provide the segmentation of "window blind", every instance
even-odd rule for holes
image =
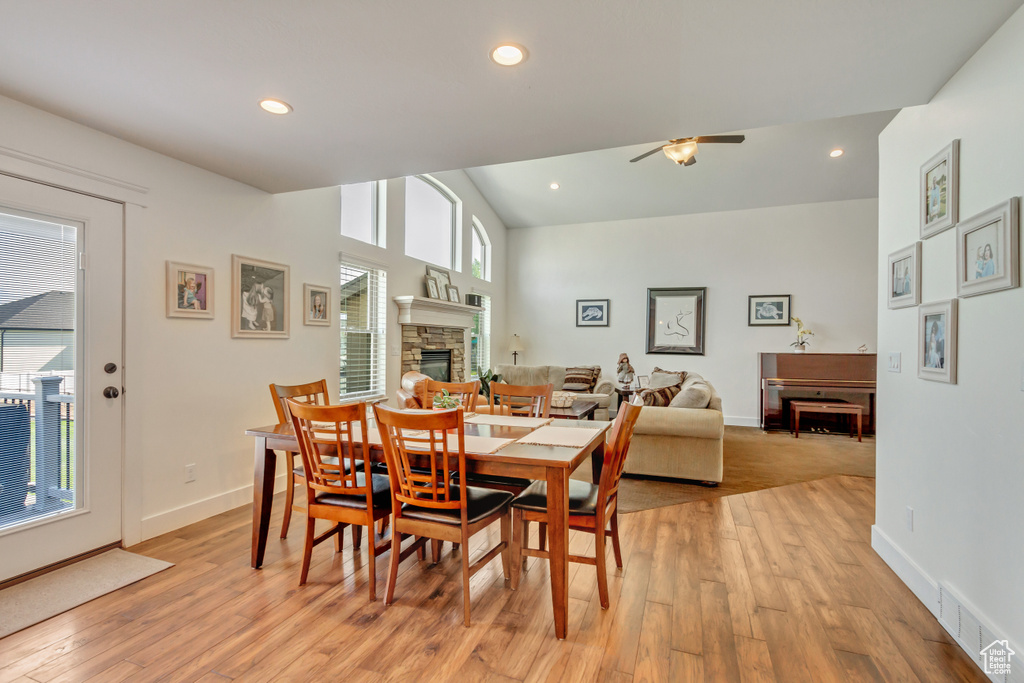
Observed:
[[[471,335],[471,378],[477,378],[483,373],[490,369],[490,357],[491,297],[482,295],[482,311],[474,315],[474,322]]]
[[[340,396],[345,399],[354,399],[380,397],[385,394],[386,346],[386,274],[384,270],[361,265],[342,260],[340,264]]]

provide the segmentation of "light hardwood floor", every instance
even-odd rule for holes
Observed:
[[[175,562],[175,567],[0,641],[0,681],[158,681],[382,680],[535,681],[986,681],[927,611],[869,547],[874,479],[843,476],[624,515],[622,521],[624,569],[610,575],[611,609],[599,608],[594,567],[573,564],[570,569],[569,638],[561,642],[554,639],[546,561],[531,559],[518,592],[507,589],[497,560],[472,578],[473,626],[463,627],[459,559],[448,551],[437,566],[411,558],[403,565],[393,607],[366,600],[366,551],[353,553],[349,534],[342,554],[335,555],[330,543],[316,548],[307,586],[298,587],[301,535],[295,523],[289,540],[269,542],[264,570],[249,569],[250,509],[241,508],[136,546],[133,551]],[[593,552],[591,534],[572,536],[572,552]],[[496,530],[480,534],[473,550],[496,540]],[[384,581],[386,564],[379,563],[378,581]],[[276,530],[283,505],[276,501]]]

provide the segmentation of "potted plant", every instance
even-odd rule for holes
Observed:
[[[434,410],[447,410],[456,408],[460,406],[461,402],[459,398],[450,394],[447,389],[442,389],[441,393],[435,395],[433,399],[433,406]]]
[[[489,386],[491,382],[496,382],[500,383],[503,379],[501,374],[493,374],[489,368],[484,373],[480,374],[479,379],[481,386],[481,392],[485,398],[489,401],[490,393]]]
[[[800,318],[793,316],[792,319],[797,325],[797,340],[789,345],[794,346],[794,352],[799,353],[805,352],[809,342],[807,338],[814,335],[814,332],[804,326]]]

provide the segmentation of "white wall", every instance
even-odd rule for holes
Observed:
[[[963,220],[1008,198],[1024,194],[1024,29],[1024,10],[1019,10],[927,105],[902,111],[880,136],[879,263],[878,329],[880,353],[902,352],[902,374],[879,372],[876,527],[907,567],[917,564],[923,587],[938,580],[949,585],[976,607],[1000,637],[1024,646],[1024,589],[1021,578],[1024,565],[1024,497],[1021,490],[1024,479],[1024,394],[1021,390],[1024,356],[1024,291],[1020,288],[959,301],[958,383],[950,386],[917,379],[917,309],[887,310],[885,296],[886,255],[918,240],[918,175],[920,166],[956,137],[960,139],[960,215]],[[956,298],[955,228],[927,240],[923,244],[923,302]],[[905,528],[905,507],[914,507],[914,531]],[[913,587],[915,576],[902,576]]]
[[[125,541],[133,543],[252,501],[253,444],[244,429],[276,421],[267,384],[303,382],[326,376],[336,399],[339,343],[337,322],[328,327],[303,327],[300,302],[303,282],[331,286],[337,301],[339,252],[362,254],[389,268],[388,296],[423,293],[424,262],[403,256],[404,180],[389,181],[387,251],[340,236],[340,192],[336,187],[274,196],[5,98],[0,98],[0,170],[126,202],[125,293]],[[291,338],[286,340],[231,339],[230,332],[232,253],[290,265]],[[463,295],[475,289],[494,296],[496,332],[504,334],[505,229],[464,173],[454,172],[436,176],[464,200],[463,272],[452,274]],[[167,319],[164,309],[166,259],[215,268],[215,320]],[[471,215],[481,219],[495,248],[493,283],[484,283],[469,275]],[[388,356],[388,396],[399,386],[398,357]],[[389,333],[397,341],[397,306],[389,304]],[[185,464],[197,464],[197,482],[184,483]],[[121,255],[91,255],[90,267],[104,267],[104,258],[119,260]]]
[[[862,343],[875,350],[877,202],[871,199],[761,209],[513,230],[509,230],[509,333],[519,333],[528,348],[519,361],[526,364],[601,364],[604,376],[613,376],[619,352],[627,352],[638,374],[648,374],[654,366],[698,372],[711,382],[722,395],[727,424],[758,424],[758,352],[786,352],[795,337],[795,327],[747,327],[748,295],[792,294],[792,312],[816,333],[810,350],[824,352],[854,352]],[[708,287],[705,356],[646,354],[647,287]],[[575,327],[575,299],[610,298],[610,327]]]

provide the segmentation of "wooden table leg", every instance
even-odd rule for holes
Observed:
[[[799,408],[792,408],[793,414],[794,430],[795,438],[799,438],[800,413]]]
[[[553,612],[556,638],[565,640],[567,632],[568,602],[568,511],[567,488],[568,470],[563,468],[549,467],[547,471],[547,479],[548,543]]]
[[[857,428],[858,442],[862,442],[862,413],[858,412],[856,415],[857,421]]]
[[[255,441],[254,465],[253,512],[251,563],[252,568],[259,568],[263,562],[268,534],[271,514],[273,493],[276,470],[276,455],[275,451],[267,447],[266,437],[257,437]]]

